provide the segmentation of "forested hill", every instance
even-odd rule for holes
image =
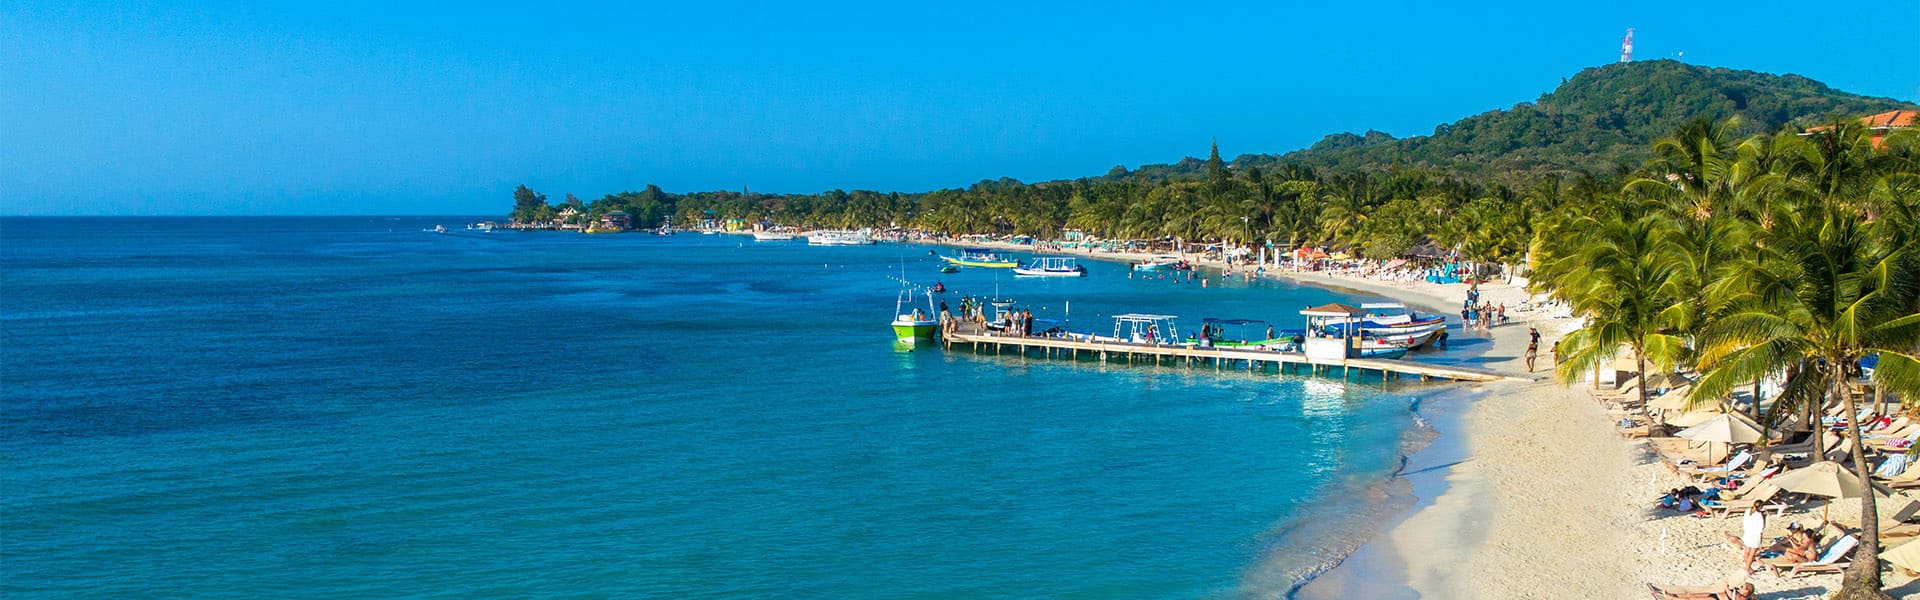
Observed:
[[[1769,132],[1788,124],[1803,126],[1836,116],[1853,117],[1914,106],[1898,100],[1847,94],[1805,77],[1690,65],[1670,60],[1613,64],[1585,69],[1533,103],[1522,103],[1506,110],[1495,110],[1437,126],[1432,135],[1398,139],[1380,132],[1330,134],[1311,147],[1281,155],[1243,155],[1230,163],[1237,168],[1292,162],[1339,172],[1377,170],[1396,165],[1427,168],[1476,179],[1487,178],[1512,184],[1546,174],[1603,171],[1622,163],[1637,166],[1651,155],[1650,142],[1697,118],[1718,122],[1737,115],[1743,120],[1743,134]],[[1172,164],[1143,166],[1132,174],[1154,179],[1200,173],[1203,163],[1197,158]]]

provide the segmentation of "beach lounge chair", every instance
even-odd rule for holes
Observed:
[[[1845,535],[1837,540],[1815,561],[1794,564],[1777,559],[1766,559],[1761,562],[1775,574],[1781,574],[1784,569],[1786,577],[1796,577],[1803,574],[1826,573],[1838,573],[1851,563],[1846,558],[1858,544],[1858,539],[1852,535]]]
[[[1710,477],[1716,477],[1731,474],[1745,467],[1754,457],[1750,450],[1743,450],[1730,458],[1720,466],[1702,468],[1690,466],[1677,466],[1675,470],[1678,473],[1698,480]]]
[[[1703,506],[1714,516],[1723,518],[1743,513],[1750,508],[1764,511],[1772,510],[1776,517],[1782,515],[1787,507],[1786,503],[1773,501],[1782,491],[1771,483],[1760,482],[1743,488],[1729,498],[1716,501],[1710,501]]]

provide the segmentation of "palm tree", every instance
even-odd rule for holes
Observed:
[[[1560,259],[1578,266],[1559,265],[1555,294],[1568,301],[1587,321],[1584,326],[1561,339],[1556,377],[1568,382],[1616,357],[1623,347],[1635,355],[1638,373],[1646,374],[1649,361],[1662,368],[1671,366],[1682,351],[1683,339],[1670,333],[1667,311],[1679,291],[1674,285],[1680,280],[1668,222],[1654,214],[1634,216],[1630,210],[1603,219],[1586,219],[1584,229],[1587,233],[1579,243],[1577,253]],[[1644,403],[1648,392],[1644,385],[1638,391]]]
[[[1913,234],[1885,226],[1888,218],[1873,219],[1868,210],[1876,190],[1893,189],[1886,182],[1911,174],[1911,164],[1890,163],[1856,124],[1840,124],[1813,134],[1789,162],[1793,182],[1781,196],[1801,208],[1783,214],[1767,236],[1768,259],[1755,264],[1747,275],[1752,288],[1740,297],[1740,308],[1711,327],[1701,361],[1705,375],[1695,385],[1694,397],[1714,398],[1740,383],[1789,366],[1798,367],[1799,376],[1790,379],[1782,400],[1839,402],[1848,416],[1858,414],[1855,400],[1845,389],[1862,357],[1878,353],[1880,362],[1872,380],[1912,399],[1920,396],[1920,256]],[[1877,559],[1863,559],[1848,568],[1835,598],[1884,598]],[[1860,557],[1879,556],[1878,518],[1873,493],[1862,496]],[[1854,443],[1852,454],[1854,474],[1863,482],[1870,478],[1863,449]],[[1848,434],[1860,440],[1859,419],[1848,419]],[[1915,197],[1881,199],[1910,208]]]

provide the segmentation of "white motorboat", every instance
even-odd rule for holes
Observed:
[[[1086,269],[1076,263],[1076,259],[1071,257],[1052,257],[1036,257],[1030,260],[1027,264],[1013,267],[1016,276],[1045,277],[1080,277],[1086,275]]]

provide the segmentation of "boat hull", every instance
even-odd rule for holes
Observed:
[[[937,330],[937,321],[896,320],[892,325],[897,341],[901,343],[912,344],[933,341]]]
[[[1017,267],[1018,263],[1014,261],[987,261],[973,260],[950,257],[942,257],[951,265],[976,267],[985,268],[1013,268]]]
[[[1081,277],[1085,275],[1085,271],[1080,269],[1057,270],[1039,269],[1029,269],[1015,266],[1014,271],[1017,276],[1040,277]]]

